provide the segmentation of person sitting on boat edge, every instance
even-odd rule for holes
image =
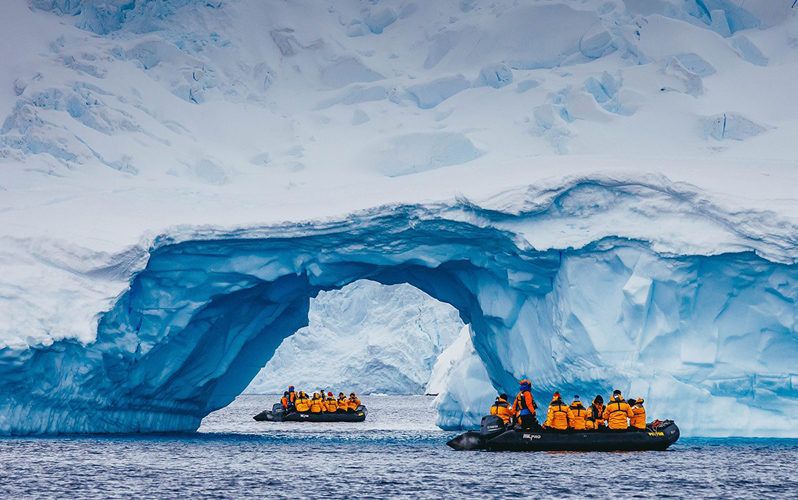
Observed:
[[[631,405],[631,409],[633,413],[633,417],[630,418],[630,430],[646,431],[646,412],[643,406],[644,398],[639,398],[633,401],[631,398],[627,401]]]
[[[588,409],[588,416],[586,420],[586,429],[591,430],[598,430],[604,427],[605,423],[603,415],[604,411],[603,397],[601,395],[597,395]]]
[[[306,412],[310,411],[311,407],[311,403],[306,394],[302,391],[300,391],[295,402],[295,407],[297,412]]]
[[[519,382],[520,387],[520,391],[515,400],[513,405],[513,409],[517,416],[517,420],[522,429],[532,429],[539,426],[536,417],[536,410],[537,406],[531,393],[531,383],[527,380],[523,380]]]
[[[555,392],[548,408],[547,420],[545,426],[546,428],[560,431],[564,431],[568,429],[568,422],[573,419],[573,414],[568,405],[563,402],[559,392]]]
[[[574,401],[570,404],[570,409],[572,413],[572,418],[569,419],[569,428],[579,431],[582,431],[586,429],[586,420],[588,412],[582,404],[578,395],[574,395]]]
[[[340,413],[346,413],[348,408],[348,401],[344,393],[340,392],[338,396],[337,403],[338,408],[337,412]]]
[[[356,396],[355,392],[351,392],[349,398],[347,411],[351,413],[355,412],[357,409],[361,404],[360,400]]]
[[[628,427],[628,418],[634,417],[634,415],[630,407],[621,396],[621,391],[616,389],[614,391],[612,396],[604,411],[603,416],[607,421],[608,429],[615,430],[626,430]]]
[[[324,402],[319,393],[314,393],[313,397],[311,401],[310,410],[311,413],[319,413],[323,412],[323,408]]]
[[[508,398],[507,394],[503,393],[496,397],[494,404],[490,407],[490,414],[499,416],[504,421],[505,425],[509,425],[515,416],[515,413],[512,406],[509,405],[507,400]]]
[[[328,392],[327,397],[325,401],[325,411],[328,413],[337,413],[338,405],[336,400],[332,392]]]

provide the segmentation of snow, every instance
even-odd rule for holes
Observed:
[[[798,206],[796,202],[798,102],[793,96],[798,60],[798,19],[790,3],[765,0],[494,1],[442,2],[258,1],[11,0],[0,6],[0,39],[5,47],[0,65],[0,433],[189,430],[245,388],[284,340],[306,325],[311,298],[366,278],[391,286],[406,282],[455,309],[470,327],[474,356],[464,347],[457,364],[469,377],[451,377],[438,400],[440,426],[472,426],[492,389],[514,392],[518,377],[530,379],[539,398],[554,390],[605,393],[615,386],[646,398],[650,415],[675,418],[688,434],[796,436],[795,313]]]

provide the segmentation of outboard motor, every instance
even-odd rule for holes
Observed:
[[[283,421],[283,417],[285,414],[285,410],[280,402],[273,405],[272,412],[272,420],[278,422]]]
[[[504,422],[498,415],[487,415],[482,418],[481,422],[480,437],[486,440],[491,439],[505,431],[506,427]]]

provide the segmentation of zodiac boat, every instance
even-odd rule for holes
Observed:
[[[365,420],[368,412],[364,405],[359,405],[354,413],[335,413],[285,412],[283,407],[280,403],[276,403],[271,410],[266,410],[254,416],[254,420],[259,421],[267,421],[284,422],[288,421],[299,422],[361,422]]]
[[[483,417],[481,431],[469,431],[450,440],[447,445],[456,450],[517,451],[626,451],[665,450],[679,439],[680,432],[675,423],[670,420],[648,424],[645,431],[570,431],[506,429],[500,418],[492,415]]]

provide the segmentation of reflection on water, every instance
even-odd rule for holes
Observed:
[[[251,417],[276,401],[276,397],[241,396],[229,407],[208,416],[197,434],[96,437],[17,438],[0,440],[0,498],[320,498],[497,498],[501,497],[578,498],[798,498],[798,440],[712,439],[682,439],[667,452],[608,453],[512,453],[456,452],[445,447],[445,441],[454,434],[435,428],[429,397],[362,397],[370,412],[366,423],[291,423],[255,422]]]

